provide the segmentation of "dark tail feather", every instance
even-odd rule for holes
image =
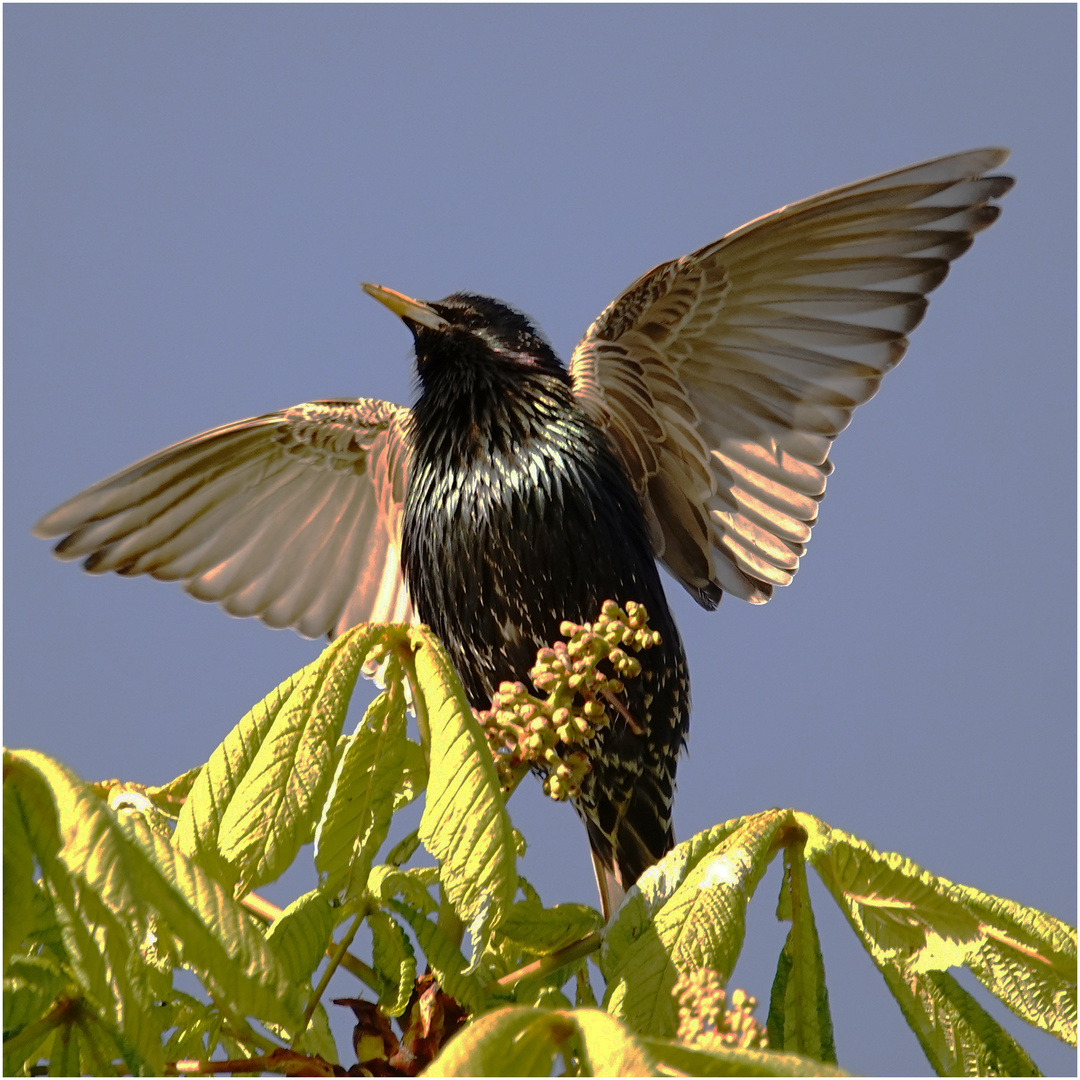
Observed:
[[[637,777],[631,794],[621,807],[600,803],[596,819],[591,816],[586,819],[594,868],[604,917],[609,920],[627,892],[645,870],[674,847],[675,842],[671,819],[670,785],[657,783],[651,778],[644,775]],[[600,822],[614,817],[613,826],[608,832],[601,828]]]

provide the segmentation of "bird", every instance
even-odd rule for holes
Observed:
[[[831,443],[902,357],[935,289],[978,232],[993,223],[1013,178],[994,172],[1009,155],[989,147],[948,155],[819,194],[758,218],[692,253],[661,263],[635,280],[592,322],[565,365],[531,319],[502,301],[462,291],[430,303],[373,283],[362,287],[404,321],[413,338],[418,394],[411,408],[369,398],[313,401],[225,425],[170,446],[99,482],[44,516],[34,527],[61,559],[82,559],[85,570],[179,581],[195,597],[310,637],[335,636],[363,621],[424,622],[443,640],[474,709],[485,708],[502,682],[526,679],[538,649],[557,639],[562,622],[595,619],[604,600],[643,602],[659,638],[594,742],[575,808],[585,824],[605,917],[609,917],[636,880],[675,845],[672,817],[677,762],[688,741],[690,684],[685,653],[658,571],[658,563],[708,611],[727,593],[757,605],[790,582],[806,549],[831,469]]]

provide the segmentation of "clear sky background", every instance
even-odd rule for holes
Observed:
[[[501,297],[533,316],[565,359],[598,311],[638,275],[789,201],[928,157],[987,144],[1011,146],[1017,183],[998,221],[952,269],[903,363],[837,442],[828,496],[796,582],[763,608],[729,598],[707,615],[674,584],[670,591],[689,654],[696,708],[675,811],[678,837],[772,805],[798,807],[944,876],[1076,920],[1075,487],[1075,9],[1072,5],[700,6],[5,6],[5,744],[53,753],[83,776],[161,782],[204,760],[240,715],[322,646],[194,601],[173,584],[86,575],[30,536],[31,523],[61,500],[139,457],[214,425],[316,398],[358,395],[411,400],[411,339],[401,323],[357,288],[366,279],[432,300],[460,288]],[[880,978],[821,888],[817,904],[841,1065],[854,1072],[927,1073],[927,1064]],[[596,901],[583,827],[530,782],[510,806],[530,845],[523,868],[547,901]],[[748,943],[734,980],[766,1004],[784,927],[773,918],[780,873],[775,865],[748,910]],[[1046,1073],[1075,1072],[1075,1053],[1010,1017],[1010,1026]],[[310,872],[266,892],[282,904],[310,886]]]

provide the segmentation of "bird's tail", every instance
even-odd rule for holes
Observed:
[[[652,783],[647,775],[637,777],[628,796],[619,804],[597,805],[595,817],[590,813],[586,818],[593,865],[605,920],[610,919],[631,887],[648,867],[654,864],[674,847],[675,841],[671,818],[671,798],[661,789],[671,786]],[[600,823],[614,818],[613,828],[604,830]]]

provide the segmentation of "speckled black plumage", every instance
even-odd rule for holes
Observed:
[[[406,320],[414,334],[422,393],[412,413],[413,462],[403,515],[403,569],[417,613],[445,642],[475,708],[487,707],[500,681],[525,679],[538,648],[558,639],[561,620],[592,621],[605,599],[644,602],[663,644],[640,655],[642,675],[627,682],[626,705],[643,733],[635,734],[620,716],[605,731],[576,808],[585,820],[594,853],[627,886],[672,846],[671,807],[677,756],[686,739],[690,689],[682,644],[664,596],[639,499],[604,436],[577,405],[565,367],[523,316],[488,298],[457,294],[429,306],[451,324],[435,330]]]

